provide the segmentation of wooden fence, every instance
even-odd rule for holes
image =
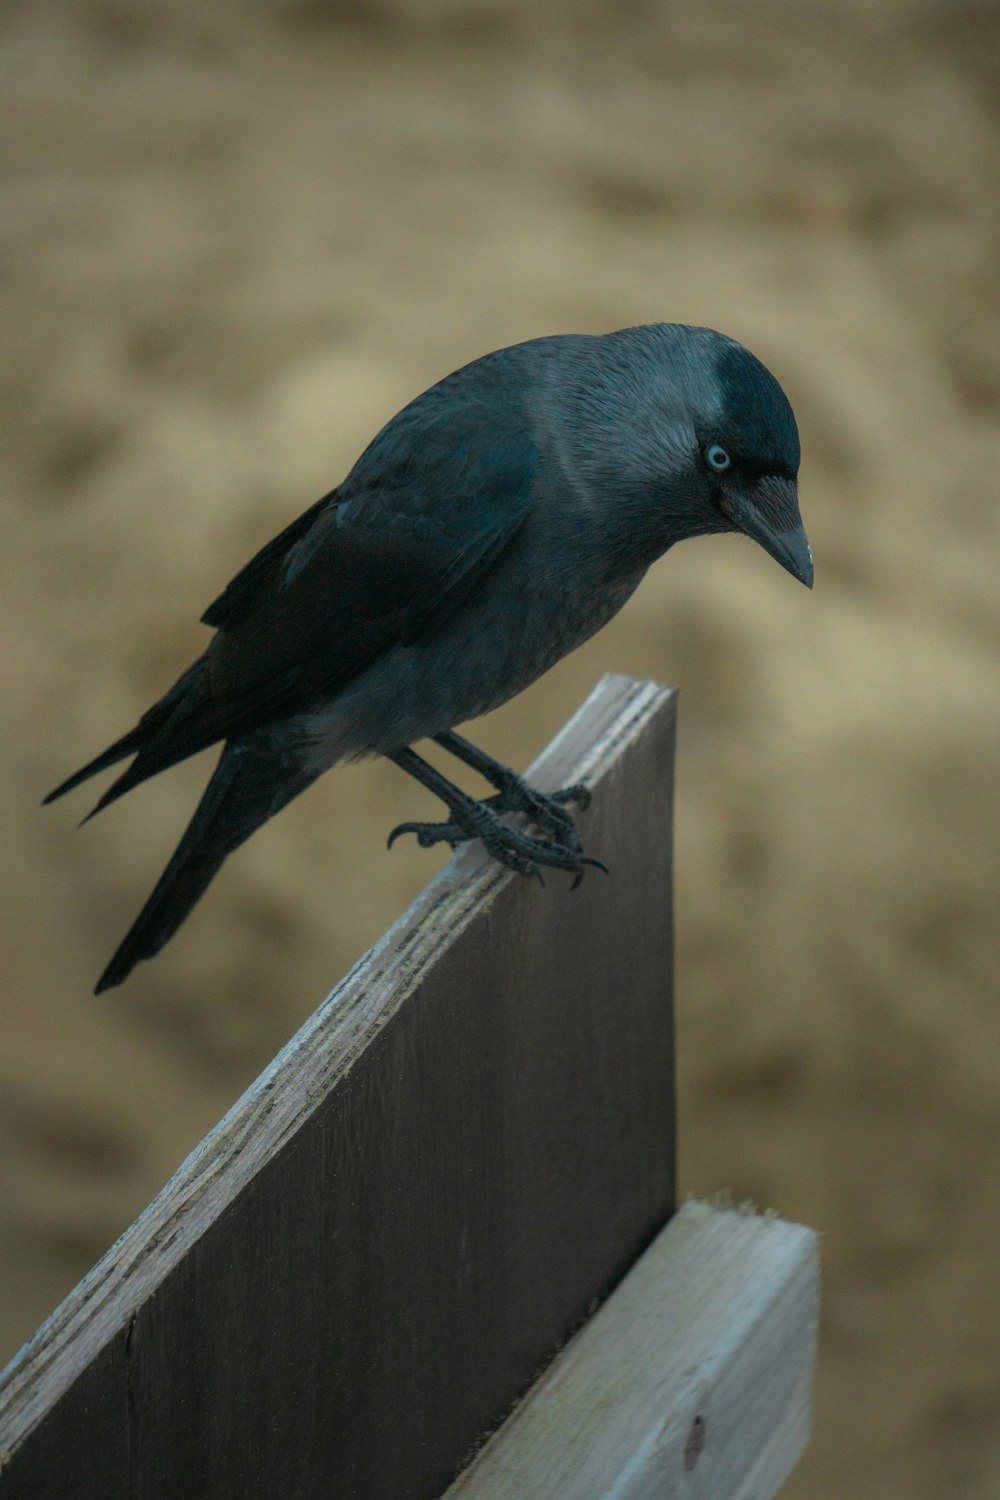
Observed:
[[[701,1204],[675,1212],[671,879],[674,700],[670,691],[618,677],[605,679],[531,770],[542,789],[584,780],[595,795],[582,821],[588,850],[610,866],[610,879],[592,871],[578,891],[554,874],[543,889],[497,868],[476,847],[462,851],[346,978],[0,1377],[0,1500],[431,1500],[440,1496],[524,1500],[696,1496],[767,1500],[806,1442],[817,1298],[816,1237],[800,1227]]]

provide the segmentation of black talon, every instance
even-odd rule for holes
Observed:
[[[607,875],[611,874],[607,866],[595,858],[581,855],[579,862],[580,866],[570,887],[571,891],[576,890],[583,880],[585,872],[585,866],[589,866],[597,868]]]
[[[405,822],[396,826],[388,836],[387,848],[391,848],[398,837],[406,833],[413,833],[416,837],[419,845],[424,848],[430,848],[440,842],[447,842],[453,846],[471,836],[462,832],[457,823],[452,822],[436,824],[432,823]]]

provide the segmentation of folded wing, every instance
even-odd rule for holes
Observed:
[[[136,760],[99,801],[98,810],[150,776],[217,741],[239,737],[270,720],[329,699],[381,652],[398,643],[409,644],[437,628],[461,605],[507,547],[529,513],[537,456],[527,425],[495,405],[443,399],[437,386],[398,416],[371,445],[343,485],[315,505],[256,555],[205,613],[204,620],[219,629],[205,653],[127,735],[51,794],[50,800],[134,751]]]

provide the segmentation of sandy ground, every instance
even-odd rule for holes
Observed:
[[[990,1497],[1000,1494],[998,876],[998,243],[1000,12],[993,4],[838,3],[523,4],[523,0],[360,0],[355,5],[9,1],[0,20],[3,95],[2,402],[3,865],[0,871],[0,1352],[9,1355],[141,1207],[276,1048],[433,871],[434,858],[412,847],[383,850],[387,828],[432,806],[395,768],[371,763],[329,775],[234,859],[176,942],[123,990],[94,1002],[88,990],[159,872],[205,778],[204,759],[156,782],[76,834],[87,800],[39,813],[39,795],[133,721],[203,643],[198,613],[253,548],[337,480],[379,423],[425,384],[486,349],[545,331],[600,330],[659,318],[713,324],[743,339],[776,370],[794,400],[803,434],[802,502],[818,565],[811,596],[748,544],[721,538],[687,544],[655,569],[618,622],[478,731],[478,738],[523,766],[605,669],[665,679],[682,687],[678,899],[684,1189],[730,1189],[824,1231],[825,1300],[815,1438],[788,1500]]]

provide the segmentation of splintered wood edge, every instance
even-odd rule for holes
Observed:
[[[158,1196],[66,1298],[0,1375],[0,1462],[25,1439],[93,1358],[118,1334],[202,1234],[315,1111],[442,953],[515,875],[497,866],[477,844],[460,851],[334,990],[179,1168]],[[672,689],[608,674],[530,768],[528,774],[542,790],[577,782],[596,787],[673,697]]]
[[[531,1495],[561,1500],[639,1500],[649,1497],[713,1496],[721,1500],[769,1500],[802,1453],[809,1434],[819,1288],[818,1236],[807,1228],[743,1211],[691,1201],[666,1226],[596,1314],[567,1345],[446,1493],[445,1500],[521,1500]]]

